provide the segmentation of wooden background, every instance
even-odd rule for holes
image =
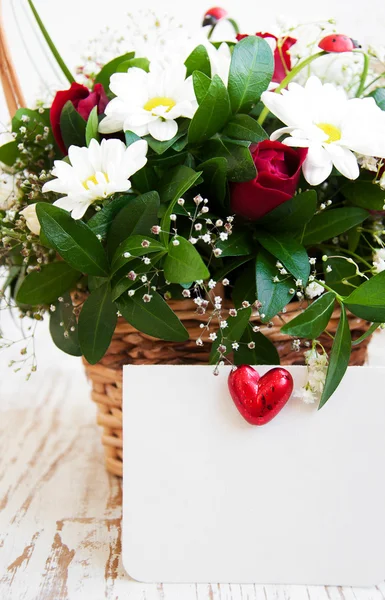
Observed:
[[[155,600],[385,600],[385,583],[370,589],[327,587],[229,585],[150,585],[133,581],[124,572],[120,558],[121,485],[119,480],[105,473],[98,429],[95,423],[95,407],[89,399],[87,383],[77,360],[49,363],[47,354],[45,365],[26,383],[7,369],[1,360],[0,397],[0,600],[100,600],[104,599]],[[383,364],[383,339],[379,336],[371,349],[372,364]]]

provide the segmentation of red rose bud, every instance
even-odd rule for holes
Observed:
[[[257,171],[257,177],[253,180],[246,182],[231,184],[231,208],[234,213],[252,220],[257,220],[294,196],[300,177],[302,165],[307,155],[307,148],[294,149],[277,141],[266,140],[250,148]]]
[[[221,19],[225,18],[228,14],[228,12],[224,9],[220,7],[213,7],[206,12],[203,19],[202,26],[206,26],[208,25],[212,26],[218,23]]]
[[[295,38],[287,37],[280,39],[274,35],[269,33],[263,33],[259,32],[254,35],[265,39],[269,38],[273,39],[276,43],[275,49],[273,53],[274,57],[274,69],[272,81],[276,83],[280,83],[291,69],[291,57],[289,51],[291,47],[298,41]],[[237,34],[236,38],[239,41],[249,36],[246,34]]]
[[[350,37],[340,34],[332,34],[323,38],[319,43],[319,47],[323,50],[330,53],[351,52],[354,48],[359,47],[359,44],[351,39]]]
[[[59,147],[64,154],[68,153],[62,137],[60,126],[60,117],[65,104],[70,100],[74,107],[83,119],[87,120],[94,106],[98,106],[98,114],[103,113],[109,100],[105,93],[103,86],[100,83],[95,85],[93,91],[84,86],[74,82],[68,90],[61,91],[57,92],[50,110],[50,121],[54,137]]]

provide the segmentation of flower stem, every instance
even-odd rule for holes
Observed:
[[[46,29],[36,9],[32,0],[28,0],[29,5],[42,34],[45,40],[63,73],[69,82],[72,83],[75,81],[74,78],[64,62],[56,47],[53,42]]]
[[[292,79],[304,68],[310,64],[316,59],[326,54],[327,52],[321,51],[307,58],[295,66],[282,81],[274,91],[275,93],[279,93],[282,89],[286,88]],[[266,106],[261,112],[257,122],[262,125],[269,113],[269,109]]]
[[[362,73],[360,79],[360,84],[356,93],[356,97],[359,98],[362,94],[364,90],[369,68],[369,57],[366,53],[362,52],[364,62],[363,64],[363,68]]]
[[[338,302],[343,302],[343,297],[337,293],[334,289],[329,286],[323,281],[321,281],[315,278],[313,281],[317,283],[330,292],[331,292],[335,295]]]
[[[362,93],[364,92],[380,79],[385,77],[385,72],[382,73],[376,77],[371,81],[369,83],[365,85],[364,90],[363,88]]]

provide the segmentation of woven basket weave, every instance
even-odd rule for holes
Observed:
[[[122,366],[126,364],[208,364],[211,344],[207,342],[202,346],[197,346],[195,342],[203,330],[198,326],[205,320],[205,316],[196,314],[196,306],[191,300],[169,302],[170,307],[174,310],[190,334],[190,339],[186,342],[167,342],[153,338],[136,330],[123,319],[119,319],[110,347],[101,361],[95,365],[91,365],[84,361],[87,376],[92,384],[92,399],[96,402],[98,409],[97,423],[103,428],[102,441],[105,450],[106,468],[112,474],[122,476],[123,456],[122,421]],[[280,332],[282,322],[279,317],[274,317],[272,328],[261,324],[256,316],[252,320],[261,326],[261,330],[275,345],[280,356],[282,365],[293,365],[304,364],[303,352],[307,349],[305,347],[299,352],[292,350],[292,338]],[[353,347],[350,365],[362,365],[366,362],[369,337],[360,344]],[[349,324],[353,340],[358,339],[370,327],[368,323],[349,314]],[[284,320],[290,320],[301,312],[300,303],[290,303],[287,308]],[[328,333],[335,334],[339,322],[340,312],[337,308],[333,314],[327,329]],[[328,352],[331,348],[332,339],[328,334],[322,334],[320,341]]]

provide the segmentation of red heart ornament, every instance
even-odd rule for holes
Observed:
[[[272,420],[281,410],[285,405],[293,392],[293,380],[291,374],[286,370],[282,368],[273,368],[261,377],[255,369],[248,365],[242,365],[230,373],[228,380],[228,384],[231,396],[237,408],[246,421],[251,424],[260,426],[265,424]]]

